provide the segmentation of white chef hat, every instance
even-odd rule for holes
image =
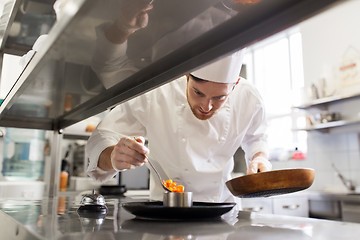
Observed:
[[[218,60],[198,69],[191,73],[191,75],[204,80],[221,83],[235,83],[238,81],[240,72],[242,65],[244,53],[244,49],[236,52]]]

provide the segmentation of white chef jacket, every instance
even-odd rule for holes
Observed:
[[[165,171],[172,179],[185,186],[185,190],[193,193],[193,201],[221,202],[236,201],[224,183],[230,179],[234,164],[233,157],[236,150],[241,146],[248,161],[257,152],[267,152],[265,129],[265,113],[262,99],[254,87],[242,78],[222,108],[211,118],[207,120],[199,120],[194,116],[186,99],[186,86],[187,82],[185,77],[180,78],[124,103],[113,109],[98,126],[88,141],[86,149],[89,160],[88,174],[97,180],[104,181],[114,176],[117,171],[103,171],[97,167],[98,157],[105,148],[118,142],[122,136],[143,136],[147,139],[151,158],[159,162]],[[163,191],[157,179],[151,173],[150,182],[150,198],[156,200],[162,200]]]

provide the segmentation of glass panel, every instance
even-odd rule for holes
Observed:
[[[17,8],[12,12],[15,16],[3,51],[20,55],[28,53],[24,71],[1,106],[1,120],[3,125],[13,125],[19,121],[25,127],[30,122],[38,127],[49,129],[59,129],[99,113],[114,105],[162,85],[199,66],[275,33],[279,30],[290,26],[331,3],[327,0],[323,0],[314,5],[313,1],[283,0],[260,1],[208,0],[185,0],[179,1],[153,0],[86,0],[68,1],[56,18],[53,8],[53,1],[41,0],[15,1]],[[284,81],[290,74],[282,69],[285,63],[271,59],[274,65],[267,72],[279,78],[277,83],[270,81],[264,84],[275,84],[281,93]],[[282,93],[280,98],[273,101],[277,103],[286,98],[286,93]],[[272,53],[280,46],[273,46],[265,51]],[[273,113],[284,110],[280,108],[273,108]],[[32,47],[36,55],[29,51]],[[123,39],[113,38],[120,35]],[[263,61],[270,61],[267,56]],[[112,44],[121,45],[114,48]]]

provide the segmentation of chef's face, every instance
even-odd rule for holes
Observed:
[[[191,109],[193,113],[198,119],[202,120],[206,120],[212,117],[225,103],[233,89],[236,84],[219,83],[207,81],[199,81],[194,79],[194,77],[189,74],[187,76],[187,99]]]

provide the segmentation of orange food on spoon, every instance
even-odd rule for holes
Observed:
[[[184,192],[184,186],[182,185],[176,185],[178,184],[174,181],[170,179],[169,180],[163,181],[163,185],[173,192]]]

